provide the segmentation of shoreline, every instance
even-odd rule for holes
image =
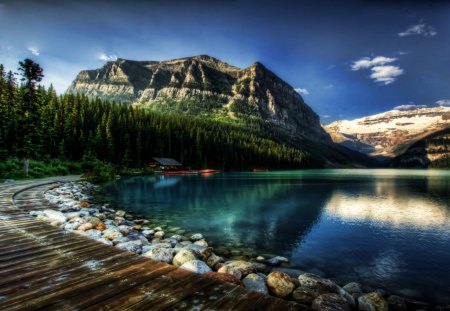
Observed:
[[[215,249],[210,247],[201,233],[197,233],[188,237],[177,234],[169,236],[162,227],[150,227],[150,221],[136,217],[122,210],[113,209],[93,201],[93,194],[101,188],[87,182],[67,182],[45,192],[46,199],[58,207],[58,211],[48,210],[30,213],[31,215],[67,230],[123,250],[130,251],[157,261],[169,263],[190,271],[244,286],[248,289],[303,304],[320,310],[331,303],[336,308],[332,310],[377,310],[431,310],[431,304],[393,295],[388,295],[385,291],[377,289],[369,289],[360,284],[353,282],[340,286],[331,280],[309,273],[295,275],[295,269],[282,268],[282,264],[288,262],[287,258],[276,256],[272,258],[257,257],[247,261],[230,257],[221,257],[220,246]],[[439,310],[448,306],[434,307]]]

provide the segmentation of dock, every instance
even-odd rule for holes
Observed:
[[[247,290],[241,286],[195,274],[169,264],[157,262],[142,256],[115,248],[68,231],[50,225],[29,216],[31,210],[54,208],[44,197],[44,192],[53,187],[60,181],[76,180],[79,176],[70,176],[61,178],[51,178],[0,184],[0,310],[195,310],[312,310],[307,307],[295,303]]]

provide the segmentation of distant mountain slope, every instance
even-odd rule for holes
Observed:
[[[401,154],[407,150],[409,146],[433,133],[440,131],[450,126],[450,107],[436,107],[432,108],[423,108],[404,111],[394,110],[353,120],[344,120],[336,121],[324,127],[326,131],[330,134],[334,142],[360,152],[373,156],[390,157],[394,157]]]
[[[450,168],[450,127],[444,130],[436,132],[414,143],[401,155],[394,158],[391,165],[394,167],[408,167],[431,168]]]
[[[237,120],[248,119],[262,120],[271,126],[294,135],[327,142],[331,142],[329,135],[322,129],[318,115],[305,103],[300,95],[288,84],[258,62],[245,69],[240,69],[209,56],[201,55],[193,57],[158,62],[152,61],[135,61],[120,59],[105,64],[102,68],[94,70],[87,70],[80,72],[69,88],[68,93],[80,93],[93,97],[97,96],[103,99],[146,105],[151,109],[159,111],[211,116],[215,118],[228,118]]]

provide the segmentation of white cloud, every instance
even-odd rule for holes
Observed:
[[[324,86],[324,89],[329,89],[334,87],[334,85],[333,84],[329,84],[329,85]]]
[[[40,53],[37,48],[31,47],[28,48],[28,49],[33,55],[38,56],[40,55]]]
[[[436,101],[436,105],[444,107],[450,107],[450,99],[444,99]]]
[[[103,61],[115,61],[117,60],[117,56],[115,55],[108,55],[103,53],[99,55],[99,59]]]
[[[369,76],[376,81],[374,82],[379,82],[384,84],[387,85],[393,83],[396,79],[396,78],[404,73],[404,70],[397,66],[387,65],[389,66],[376,66],[371,68],[372,72],[373,73]]]
[[[329,115],[322,115],[322,118],[331,118],[331,116]]]
[[[370,68],[374,66],[383,65],[393,62],[397,60],[397,58],[393,58],[382,56],[378,56],[373,58],[365,57],[356,61],[351,65],[351,69],[355,71],[362,69],[365,69]]]
[[[399,110],[401,111],[412,110],[420,108],[427,108],[427,105],[423,105],[407,104],[403,104],[405,105],[400,105],[393,108],[393,110]]]
[[[305,88],[295,88],[294,90],[298,93],[304,95],[308,95],[310,94],[308,90]]]
[[[422,20],[419,24],[409,26],[405,31],[398,33],[398,36],[404,37],[405,36],[417,35],[428,36],[435,36],[438,34],[437,33],[433,26],[425,24]]]

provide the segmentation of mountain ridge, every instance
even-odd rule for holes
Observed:
[[[156,102],[171,100],[184,100],[188,98],[202,99],[217,98],[222,102],[220,109],[222,114],[232,119],[243,119],[256,116],[282,130],[325,142],[331,143],[331,137],[321,128],[319,116],[306,104],[301,96],[286,82],[280,78],[261,63],[257,62],[243,69],[228,64],[208,55],[195,56],[162,61],[134,61],[121,58],[106,63],[99,69],[81,71],[68,89],[67,93],[81,93],[91,97],[99,97],[104,99],[149,106]]]
[[[324,126],[325,130],[329,133],[334,142],[352,149],[366,154],[372,156],[382,158],[393,158],[402,154],[414,143],[434,133],[445,129],[450,126],[450,107],[428,107],[408,110],[393,110],[352,120],[339,120]]]

